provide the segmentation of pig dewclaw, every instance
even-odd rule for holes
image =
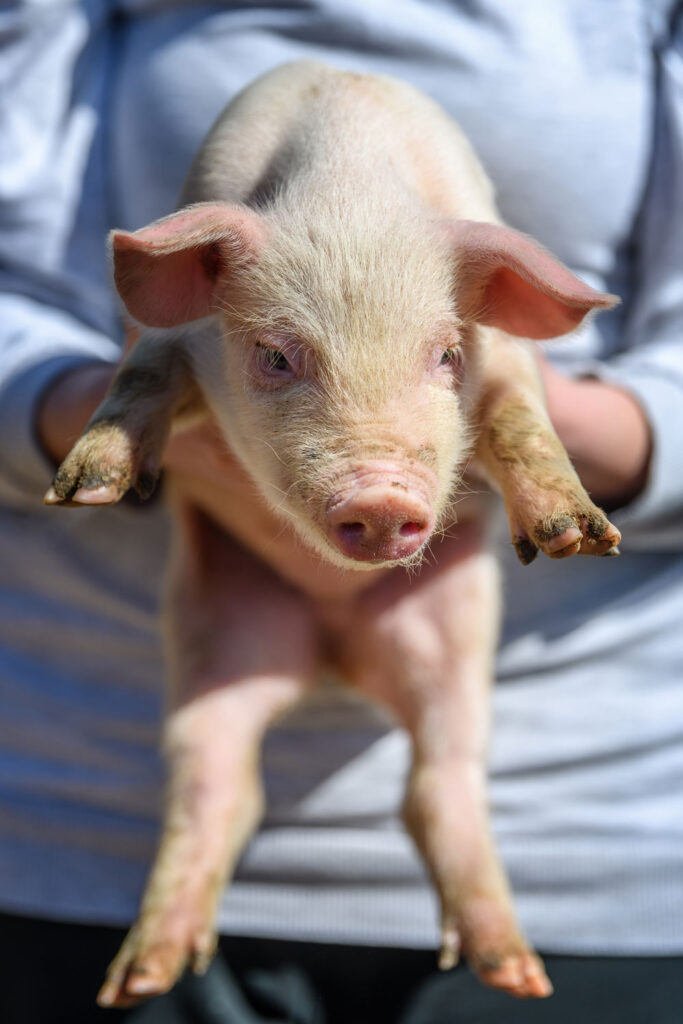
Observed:
[[[402,813],[438,892],[442,916],[441,967],[450,968],[462,954],[484,983],[522,997],[543,997],[553,991],[542,964],[522,936],[488,823],[486,780],[488,697],[498,633],[500,591],[496,561],[486,546],[486,499],[473,493],[455,509],[465,467],[473,466],[502,494],[517,555],[526,565],[541,551],[551,558],[616,554],[620,534],[588,497],[549,422],[530,341],[566,334],[618,300],[589,288],[534,241],[502,224],[489,181],[460,129],[431,101],[402,83],[305,62],[285,65],[255,82],[225,110],[200,148],[175,213],[137,231],[111,233],[116,288],[140,332],[103,402],[61,468],[44,500],[55,505],[116,503],[131,486],[144,496],[151,492],[170,435],[177,435],[165,490],[175,525],[164,614],[169,686],[164,742],[169,778],[163,833],[138,917],[99,993],[102,1005],[125,1006],[170,988],[185,968],[205,970],[215,945],[214,919],[219,896],[263,811],[258,749],[269,724],[307,694],[329,665],[351,685],[388,707],[411,736],[414,757]],[[226,448],[220,473],[178,459],[189,412],[214,419]]]

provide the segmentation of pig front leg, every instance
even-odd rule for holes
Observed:
[[[98,998],[101,1005],[123,1007],[170,989],[187,965],[198,973],[207,969],[215,947],[215,915],[220,895],[260,817],[263,803],[259,759],[261,743],[266,727],[304,694],[317,674],[317,636],[306,600],[190,505],[175,508],[180,518],[166,621],[169,649],[171,692],[163,739],[169,774],[167,802],[160,845],[143,898],[139,916],[110,967]]]
[[[347,674],[365,693],[387,705],[411,734],[413,762],[404,803],[404,820],[426,864],[440,899],[442,940],[439,964],[444,969],[454,966],[462,952],[479,978],[486,984],[520,997],[544,997],[553,991],[540,959],[529,947],[516,922],[508,884],[491,835],[487,810],[486,760],[489,714],[489,693],[498,628],[499,584],[495,559],[480,549],[477,524],[459,525],[458,536],[435,545],[436,565],[423,565],[419,575],[412,579],[395,571],[363,598],[346,634],[344,649]]]
[[[170,433],[173,419],[180,412],[198,402],[198,392],[187,358],[180,343],[159,332],[146,332],[135,344],[120,366],[103,401],[93,415],[82,435],[61,465],[44,499],[46,504],[75,505],[104,505],[118,502],[131,487],[144,499],[153,492],[160,470],[162,455]]]
[[[488,356],[488,365],[479,416],[480,432],[475,456],[501,489],[510,526],[512,542],[522,564],[529,564],[541,549],[551,558],[563,558],[576,554],[617,555],[621,534],[591,500],[581,483],[564,448],[553,429],[546,410],[537,368],[528,346],[495,334]]]

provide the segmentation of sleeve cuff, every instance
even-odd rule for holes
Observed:
[[[35,428],[37,407],[45,390],[62,375],[78,367],[98,363],[110,365],[107,361],[93,357],[72,354],[53,357],[32,367],[16,377],[4,391],[0,413],[0,428],[3,443],[0,447],[0,499],[11,503],[40,500],[53,477],[56,468],[52,460],[43,450],[36,435]]]
[[[44,391],[60,376],[77,367],[90,364],[114,365],[120,357],[120,345],[109,336],[88,326],[67,312],[35,301],[23,296],[3,293],[0,299],[0,501],[11,505],[31,503],[41,499],[54,473],[54,466],[39,444],[35,431],[35,413]]]

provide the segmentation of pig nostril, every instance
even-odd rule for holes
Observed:
[[[413,521],[409,521],[402,524],[399,529],[399,535],[406,538],[414,536],[422,532],[426,527],[427,524]]]
[[[360,522],[346,522],[340,524],[339,529],[344,535],[350,539],[361,537],[365,533],[366,527],[364,523]]]

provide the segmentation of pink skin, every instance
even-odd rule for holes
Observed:
[[[424,469],[421,479],[397,462],[367,459],[350,473],[346,472],[336,479],[334,492],[326,504],[322,528],[330,543],[346,557],[361,563],[379,564],[399,561],[417,554],[432,534],[436,522],[432,506],[436,482],[432,474]],[[270,331],[258,339],[250,361],[250,374],[261,388],[278,389],[298,381],[311,383],[314,379],[316,360],[314,351],[295,337]],[[444,375],[440,363],[446,342],[436,348],[428,368],[429,376]]]
[[[479,527],[464,519],[456,538],[434,543],[435,559],[414,579],[401,568],[374,567],[394,557],[414,554],[434,532],[433,485],[428,469],[410,470],[408,461],[366,458],[349,470],[341,463],[326,503],[324,526],[330,538],[359,566],[373,564],[371,573],[324,564],[259,497],[249,476],[235,463],[197,486],[197,461],[175,472],[176,551],[167,618],[173,675],[171,710],[165,729],[169,766],[169,788],[164,832],[137,922],[111,967],[99,998],[102,1005],[124,1006],[170,989],[186,965],[205,970],[213,948],[216,900],[261,812],[257,751],[267,725],[308,691],[318,677],[323,652],[347,681],[388,706],[413,737],[414,760],[404,808],[405,822],[425,859],[443,907],[441,966],[452,966],[462,950],[482,981],[518,996],[543,997],[552,991],[543,967],[518,930],[506,881],[489,832],[485,796],[486,700],[495,645],[497,589],[490,555],[483,553]],[[255,346],[251,365],[262,386],[277,389],[306,380],[313,367],[311,352],[279,337]],[[108,443],[134,449],[149,429],[128,436],[119,423]],[[505,472],[519,488],[525,481],[504,452]],[[546,543],[548,554],[568,542],[566,530]],[[143,341],[132,351],[129,366],[144,355]],[[427,374],[444,373],[436,358],[428,363]],[[362,525],[361,540],[347,536],[353,523]],[[494,389],[503,413],[508,399],[496,384]],[[489,462],[495,469],[497,445],[490,443]],[[527,393],[516,386],[515,400]]]
[[[484,550],[481,522],[466,520],[458,527],[457,536],[433,542],[434,560],[411,581],[394,570],[358,597],[352,607],[337,608],[338,654],[348,678],[372,698],[386,704],[411,735],[413,746],[413,765],[404,805],[404,820],[426,862],[441,901],[442,925],[441,968],[452,967],[462,952],[482,981],[518,996],[546,997],[553,991],[539,958],[528,948],[515,919],[507,883],[489,829],[486,799],[486,753],[489,727],[488,700],[499,601],[497,572],[493,557]]]
[[[405,807],[405,818],[427,860],[443,905],[443,939],[440,965],[448,968],[464,951],[483,981],[519,996],[546,996],[552,989],[538,960],[520,937],[486,823],[483,758],[487,726],[485,705],[488,665],[470,661],[482,647],[473,644],[469,662],[459,663],[459,647],[478,623],[491,623],[491,580],[476,557],[480,542],[473,524],[460,526],[456,537],[437,543],[436,559],[409,581],[399,569],[368,574],[340,573],[303,552],[291,533],[253,500],[253,488],[238,463],[228,455],[210,422],[174,438],[167,457],[187,489],[204,472],[215,518],[229,507],[242,508],[241,521],[252,526],[243,541],[263,556],[249,555],[223,532],[206,531],[200,560],[216,570],[205,596],[178,583],[178,595],[187,595],[177,614],[203,648],[207,637],[198,630],[202,612],[234,624],[237,635],[249,635],[253,613],[274,644],[272,665],[233,662],[242,649],[227,642],[232,633],[222,628],[212,634],[213,664],[203,671],[189,672],[166,730],[173,741],[171,811],[184,811],[183,791],[203,794],[192,810],[195,826],[166,841],[153,873],[140,922],[114,963],[99,998],[103,1005],[131,1006],[146,995],[167,990],[188,959],[195,970],[204,970],[213,949],[214,878],[227,876],[234,851],[222,843],[214,821],[241,822],[243,831],[257,818],[260,796],[249,767],[248,749],[257,748],[265,722],[305,690],[318,662],[321,636],[349,680],[376,699],[385,700],[412,733],[417,756]],[[637,413],[643,459],[615,483],[616,493],[635,493],[647,463],[648,435],[642,412]],[[585,384],[559,378],[570,411],[577,408],[576,391]],[[249,693],[241,692],[229,683],[236,671],[249,677]],[[583,461],[599,455],[591,437],[583,450]],[[248,740],[243,763],[233,756],[245,734]],[[628,395],[617,395],[627,414],[633,407]],[[616,459],[594,475],[603,482]],[[275,574],[264,571],[264,557],[277,567]],[[231,777],[238,783],[227,788],[216,780]],[[224,741],[239,722],[232,746]],[[191,549],[195,540],[185,529],[182,534]],[[230,573],[236,573],[239,588],[229,586]],[[569,442],[585,424],[580,416]],[[425,693],[424,682],[431,678],[437,685]],[[450,664],[449,674],[441,674],[439,662]],[[551,546],[560,548],[567,537],[558,537]],[[591,381],[584,386],[597,391],[602,385]],[[258,538],[272,537],[266,550]],[[69,392],[65,413],[74,406]],[[240,790],[242,810],[233,798]],[[241,733],[246,714],[251,725]]]
[[[262,809],[256,755],[267,724],[315,685],[324,659],[372,699],[384,702],[409,730],[416,754],[405,806],[406,823],[425,858],[441,900],[443,931],[441,966],[451,967],[462,951],[483,981],[518,996],[544,996],[553,991],[541,964],[520,933],[486,819],[485,756],[488,728],[486,698],[490,674],[490,634],[495,632],[496,581],[490,556],[482,554],[480,526],[465,522],[456,537],[438,543],[438,559],[413,580],[400,568],[355,575],[346,596],[311,597],[290,585],[181,498],[172,592],[176,678],[165,732],[170,774],[165,830],[138,921],[109,970],[98,1000],[104,1006],[127,1006],[169,989],[187,964],[204,971],[214,948],[213,918],[219,893]],[[297,565],[314,580],[320,562],[298,547]],[[236,645],[233,637],[254,637],[256,642]]]
[[[335,491],[326,504],[323,529],[330,543],[346,557],[361,563],[378,564],[401,561],[417,554],[433,533],[436,518],[432,507],[436,484],[433,474],[424,469],[419,477],[398,462],[367,459],[350,473],[346,472],[336,480]],[[271,332],[258,339],[250,364],[253,377],[262,387],[279,388],[297,381],[313,381],[316,360],[314,350],[292,336]],[[444,376],[443,355],[450,342],[442,341],[435,349],[427,369],[429,376]],[[448,373],[458,373],[458,360],[451,360]]]
[[[434,881],[442,906],[442,966],[450,966],[462,948],[481,980],[519,996],[545,996],[552,990],[541,964],[521,937],[488,827],[485,791],[488,689],[496,637],[498,594],[494,566],[481,538],[482,505],[461,513],[456,539],[434,537],[436,518],[452,528],[446,504],[452,469],[468,459],[471,436],[482,471],[501,489],[519,558],[611,553],[620,537],[586,495],[547,419],[535,364],[528,350],[508,337],[547,338],[571,331],[589,313],[616,301],[582,283],[537,244],[499,223],[483,172],[461,136],[433,107],[406,88],[305,64],[282,69],[255,86],[215,127],[188,179],[182,211],[137,232],[112,234],[116,285],[130,314],[141,323],[167,332],[143,332],[83,436],[59,470],[47,503],[117,501],[131,485],[145,493],[172,431],[200,392],[241,463],[227,453],[223,474],[200,459],[174,460],[172,487],[176,539],[166,621],[172,690],[165,732],[170,778],[164,835],[136,923],[112,967],[99,998],[103,1005],[124,1005],[169,988],[187,964],[202,971],[211,956],[216,899],[261,812],[257,751],[267,725],[311,688],[325,659],[371,698],[385,702],[411,735],[414,757],[403,814]],[[276,189],[269,211],[248,206],[256,183],[288,144],[306,147],[282,172],[297,177],[294,190]],[[468,374],[439,340],[456,316]],[[389,563],[418,555],[430,538],[433,556],[417,576]],[[302,441],[310,435],[316,448],[322,469],[305,471]],[[260,327],[283,321],[312,344]],[[221,316],[227,331],[183,326]],[[394,203],[395,223],[372,222]],[[272,83],[289,101],[272,107]],[[364,254],[362,288],[357,277],[356,253]],[[292,219],[287,195],[304,204]],[[319,182],[332,182],[331,204]]]
[[[442,967],[452,966],[462,951],[483,982],[520,997],[543,997],[553,991],[542,965],[521,935],[488,827],[485,792],[486,700],[495,645],[497,589],[490,557],[483,553],[479,528],[465,519],[456,538],[434,543],[434,564],[425,564],[416,580],[401,568],[374,567],[371,574],[324,564],[259,498],[248,475],[233,461],[218,474],[211,468],[203,487],[197,485],[197,462],[190,460],[186,476],[175,463],[176,550],[168,616],[175,690],[165,730],[170,774],[165,828],[137,922],[112,965],[99,997],[102,1006],[125,1006],[170,988],[188,963],[198,972],[206,968],[213,949],[216,900],[262,810],[257,768],[260,742],[269,723],[305,694],[318,678],[323,652],[350,684],[388,705],[413,738],[414,760],[404,808],[405,821],[428,866],[442,906]],[[418,473],[394,459],[364,459],[349,471],[340,465],[325,510],[324,527],[330,540],[360,566],[414,554],[434,534],[433,481],[425,467]],[[313,368],[312,353],[279,336],[255,346],[251,366],[262,386],[277,389],[305,380]],[[567,543],[567,530],[546,545],[548,553]],[[433,358],[426,373],[442,374],[445,368]]]
[[[263,809],[258,758],[262,736],[271,721],[304,695],[313,684],[320,662],[319,641],[310,602],[178,496],[174,501],[177,527],[169,595],[169,646],[175,656],[170,709],[164,731],[164,747],[170,764],[164,835],[148,882],[139,919],[110,967],[97,1000],[101,1005],[123,1007],[168,990],[189,963],[198,974],[207,969],[215,947],[214,916],[219,895]]]
[[[428,488],[397,464],[373,460],[367,462],[353,474],[345,478],[327,505],[325,523],[328,539],[347,557],[362,562],[378,563],[398,561],[416,554],[432,535],[435,521]]]

